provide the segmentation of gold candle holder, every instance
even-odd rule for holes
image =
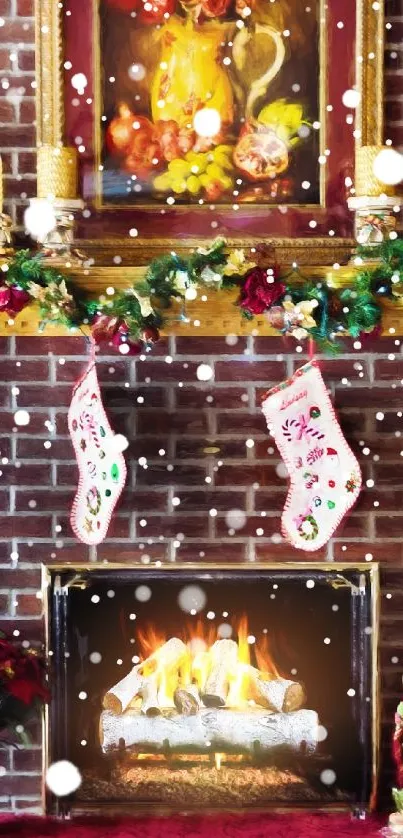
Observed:
[[[0,155],[0,256],[9,256],[12,252],[12,219],[7,215],[3,211],[4,192],[3,189],[3,173],[2,160]]]
[[[37,169],[37,192],[38,198],[50,200],[60,199],[65,200],[75,199],[77,196],[77,152],[75,148],[62,146],[56,147],[49,145],[43,145],[38,148]]]
[[[385,185],[375,175],[373,170],[374,162],[378,155],[386,146],[370,145],[357,148],[356,153],[355,190],[356,197],[378,197],[382,195],[389,195],[393,194],[393,187]]]

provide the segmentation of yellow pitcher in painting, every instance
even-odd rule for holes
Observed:
[[[265,96],[270,83],[278,73],[284,61],[285,51],[281,33],[271,26],[257,23],[252,30],[245,28],[234,33],[234,24],[221,23],[216,20],[197,24],[189,15],[185,20],[173,15],[161,30],[162,47],[160,61],[154,76],[151,89],[151,106],[153,120],[174,120],[181,126],[190,125],[197,110],[204,107],[215,109],[219,113],[222,125],[232,125],[234,118],[234,93],[231,81],[220,55],[221,46],[227,39],[230,26],[234,34],[233,41],[234,70],[238,78],[238,85],[244,89],[245,118],[252,119],[256,101]],[[269,65],[262,70],[265,52]]]
[[[194,23],[189,16],[185,21],[174,15],[163,27],[162,36],[162,49],[159,65],[155,73],[151,90],[151,107],[153,120],[174,120],[181,126],[192,125],[194,114],[202,107],[207,106],[218,111],[222,124],[232,124],[234,115],[234,103],[232,86],[225,68],[219,58],[220,47],[225,37],[225,27],[214,21],[199,25]]]

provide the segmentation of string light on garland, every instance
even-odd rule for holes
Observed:
[[[377,264],[370,266],[361,257],[374,256],[374,250],[359,248],[358,255],[360,259],[359,272],[352,275],[351,285],[334,289],[327,281],[305,276],[295,264],[287,274],[268,264],[268,258],[263,245],[250,249],[228,249],[225,239],[218,239],[206,248],[199,248],[186,257],[171,252],[152,261],[146,270],[143,281],[122,291],[108,287],[106,294],[95,300],[71,279],[48,265],[42,256],[25,250],[17,252],[7,263],[7,270],[0,272],[0,311],[13,318],[28,305],[36,301],[39,308],[41,332],[48,323],[64,325],[71,330],[89,325],[95,343],[108,343],[124,355],[138,355],[159,339],[160,330],[168,318],[170,308],[175,300],[185,306],[186,299],[195,299],[199,288],[224,290],[236,288],[240,291],[236,304],[244,317],[251,320],[255,316],[265,316],[272,327],[284,335],[291,335],[301,342],[309,337],[315,341],[321,351],[338,352],[338,337],[349,336],[360,343],[368,334],[381,332],[381,299],[401,299],[403,295],[403,239],[388,240],[376,248]]]

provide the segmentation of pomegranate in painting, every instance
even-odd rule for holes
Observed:
[[[249,125],[239,140],[234,152],[234,160],[236,167],[251,181],[261,181],[276,177],[287,169],[289,161],[288,149],[284,141],[279,138],[273,130],[269,129],[255,131]]]

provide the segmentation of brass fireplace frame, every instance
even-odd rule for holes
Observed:
[[[140,562],[126,563],[119,562],[102,565],[95,563],[59,563],[41,564],[41,587],[45,625],[45,647],[47,660],[51,651],[50,645],[50,611],[48,594],[53,573],[69,572],[75,574],[67,587],[81,587],[80,574],[84,572],[133,571],[150,575],[154,567],[158,571],[183,571],[204,573],[207,579],[222,571],[254,572],[259,571],[336,571],[340,578],[334,587],[353,584],[343,578],[343,571],[362,571],[369,578],[371,598],[371,619],[372,629],[370,641],[371,655],[371,707],[372,763],[371,790],[368,809],[371,813],[376,809],[379,774],[380,750],[380,702],[379,647],[380,585],[380,563],[353,562],[349,563],[337,562],[261,562],[219,563],[211,565],[201,562],[158,564],[145,565]],[[182,810],[165,804],[131,803],[118,802],[106,804],[81,802],[70,807],[63,798],[59,801],[58,814],[63,817],[72,810],[76,814],[90,813],[107,807],[109,815],[120,815],[124,812],[140,816],[148,813],[159,816],[165,816]],[[51,763],[51,723],[49,706],[45,705],[42,718],[42,805],[45,812],[49,810],[48,804],[49,798],[45,782],[46,771]],[[286,806],[268,802],[266,806],[253,808],[253,812],[266,811],[276,812],[287,811],[296,811],[307,808],[306,804],[292,804]],[[316,810],[337,811],[351,810],[351,803],[332,803],[317,805]],[[217,809],[212,808],[207,811],[203,810],[204,814],[215,813]],[[219,811],[239,811],[228,806]],[[309,805],[310,810],[316,808]]]

